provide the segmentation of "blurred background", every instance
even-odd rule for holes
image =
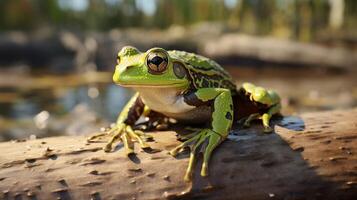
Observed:
[[[357,1],[353,0],[0,0],[0,141],[34,138],[58,135],[73,135],[93,133],[115,121],[117,115],[131,95],[132,91],[113,85],[111,79],[115,64],[117,52],[125,45],[132,45],[143,51],[155,46],[198,53],[214,59],[230,72],[239,86],[245,80],[269,88],[273,88],[281,94],[283,103],[283,114],[287,115],[313,111],[352,108],[357,106]]]

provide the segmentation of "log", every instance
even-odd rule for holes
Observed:
[[[85,137],[81,136],[42,138],[33,140],[6,142],[0,144],[0,198],[5,199],[190,199],[329,199],[353,199],[357,194],[357,109],[302,114],[298,116],[287,116],[273,120],[275,131],[271,134],[263,134],[261,124],[254,124],[251,128],[243,129],[238,126],[234,128],[227,140],[215,150],[210,165],[210,176],[206,178],[199,177],[200,161],[196,166],[196,172],[192,183],[184,182],[183,178],[188,162],[188,154],[184,153],[175,158],[166,153],[180,143],[177,139],[175,131],[151,132],[155,139],[150,144],[154,150],[145,153],[136,146],[136,155],[129,158],[125,156],[122,145],[118,145],[112,153],[106,153],[101,150],[104,143],[100,142],[92,143],[87,143]]]
[[[259,37],[240,34],[226,34],[215,40],[205,42],[202,46],[200,52],[205,55],[211,58],[214,58],[221,63],[223,63],[230,58],[240,58],[234,61],[244,60],[248,60],[256,62],[260,65],[263,63],[267,63],[273,65],[279,64],[281,65],[329,67],[354,70],[357,63],[357,58],[356,53],[345,48],[329,47],[322,45],[310,43],[305,43],[269,37]]]

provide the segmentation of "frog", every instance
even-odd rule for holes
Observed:
[[[125,46],[117,53],[117,62],[113,76],[114,84],[133,89],[135,93],[120,113],[114,126],[105,132],[89,137],[88,142],[103,136],[111,136],[103,148],[105,152],[112,152],[113,144],[118,141],[123,143],[127,156],[134,154],[134,142],[138,142],[142,149],[150,148],[147,141],[153,137],[146,134],[143,130],[135,129],[135,125],[139,118],[154,113],[174,119],[179,123],[190,124],[203,124],[209,122],[207,127],[200,128],[184,141],[168,152],[175,157],[185,149],[190,149],[188,164],[184,177],[184,181],[192,181],[193,169],[199,153],[203,153],[200,175],[207,178],[209,171],[209,163],[213,152],[227,137],[237,116],[243,118],[248,116],[246,125],[258,116],[255,112],[261,113],[259,109],[252,109],[248,112],[235,114],[235,110],[240,102],[244,103],[251,102],[254,108],[258,108],[254,103],[259,102],[267,106],[260,106],[265,109],[275,104],[277,99],[269,92],[267,97],[258,89],[252,85],[243,84],[243,89],[239,90],[228,72],[215,61],[206,57],[197,54],[175,50],[166,50],[159,47],[155,47],[143,52],[132,46]],[[269,126],[269,116],[275,113],[280,107],[275,107],[262,115],[264,125]]]

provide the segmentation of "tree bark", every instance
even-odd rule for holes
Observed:
[[[174,131],[153,132],[154,142],[149,142],[154,151],[144,152],[136,147],[137,155],[133,157],[127,158],[121,145],[117,146],[116,150],[110,153],[105,153],[101,149],[105,143],[87,143],[85,138],[81,136],[73,137],[54,137],[26,141],[6,142],[0,144],[0,198],[5,199],[189,199],[328,199],[351,199],[357,195],[357,109],[346,111],[334,111],[302,114],[301,116],[288,116],[274,120],[276,130],[271,134],[263,134],[261,124],[254,124],[251,128],[245,129],[236,126],[228,139],[216,149],[210,164],[210,174],[208,178],[199,177],[201,162],[197,163],[193,183],[187,183],[182,180],[188,163],[188,154],[184,153],[175,158],[166,153],[180,143],[177,139]]]

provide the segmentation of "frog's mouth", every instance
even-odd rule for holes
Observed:
[[[149,88],[175,88],[180,87],[185,88],[186,86],[186,84],[180,83],[161,84],[137,84],[121,83],[117,83],[115,84],[123,87],[128,87],[132,88],[132,87]]]

